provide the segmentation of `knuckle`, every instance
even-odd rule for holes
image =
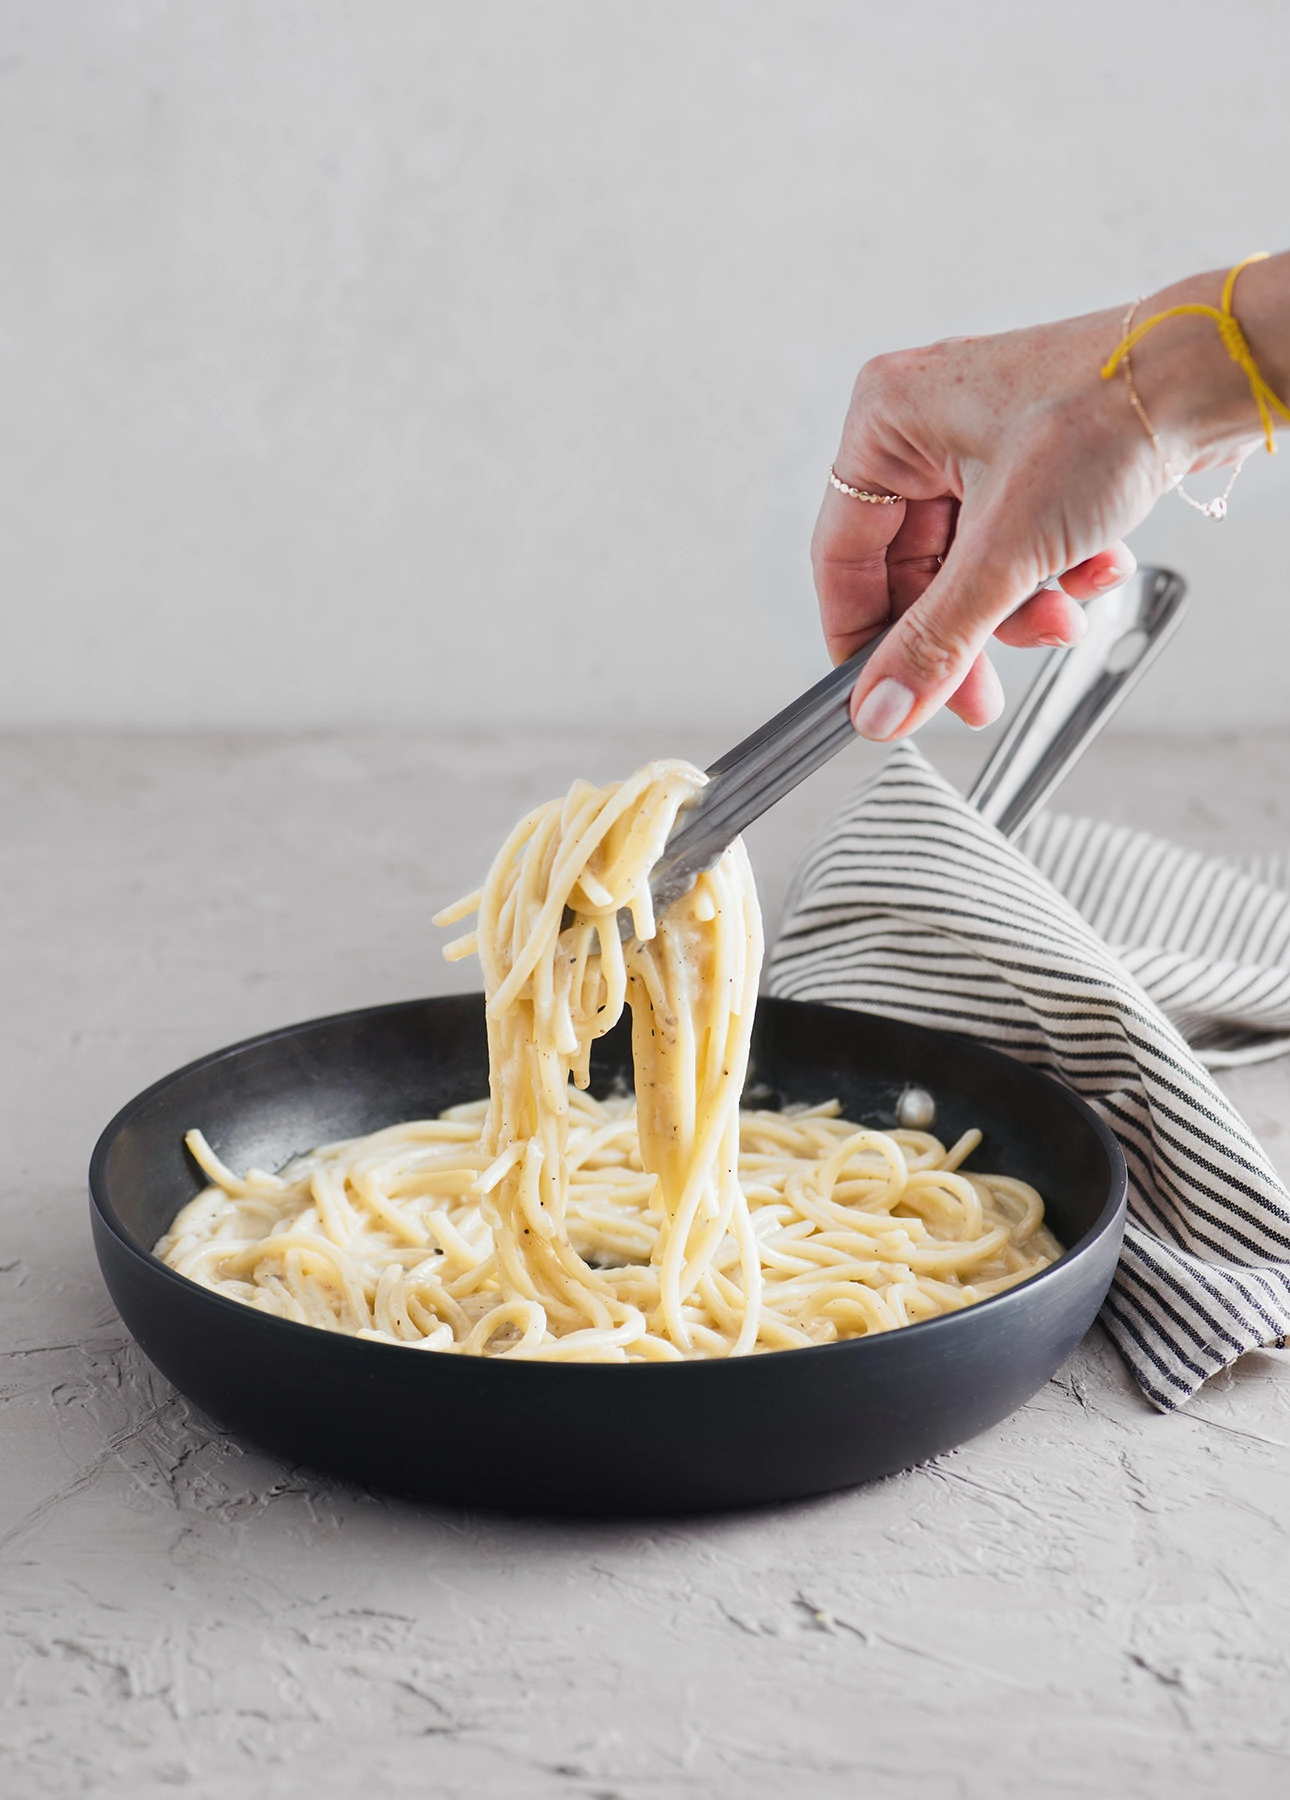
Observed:
[[[852,584],[873,579],[880,580],[885,590],[887,571],[886,559],[882,550],[856,553],[844,538],[821,537],[811,543],[811,563],[815,574],[839,582]]]
[[[915,607],[905,615],[902,625],[902,653],[907,665],[918,681],[930,687],[939,686],[957,673],[964,659],[964,646],[934,613]]]
[[[907,352],[897,351],[881,354],[867,361],[860,370],[856,378],[853,398],[856,403],[869,407],[881,404],[902,388],[907,377],[908,359]]]

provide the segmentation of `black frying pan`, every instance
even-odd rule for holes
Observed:
[[[149,1253],[176,1213],[205,1183],[181,1140],[196,1125],[230,1166],[279,1168],[293,1153],[482,1096],[488,1087],[482,996],[413,1001],[308,1022],[219,1051],[160,1081],[119,1112],[97,1143],[90,1169],[92,1227],[103,1276],[127,1326],[157,1368],[218,1421],[282,1456],[416,1496],[512,1509],[607,1514],[689,1511],[793,1498],[873,1479],[952,1448],[1011,1413],[1054,1373],[1091,1325],[1111,1280],[1123,1231],[1126,1165],[1114,1137],[1083,1101],[1038,1072],[981,1045],[924,1028],[823,1006],[766,999],[759,1004],[749,1095],[762,1105],[838,1098],[848,1118],[890,1127],[901,1088],[914,1082],[937,1097],[937,1132],[948,1140],[973,1123],[986,1134],[970,1165],[1028,1179],[1046,1196],[1049,1224],[1068,1250],[1056,1265],[1021,1286],[964,1311],[871,1338],[732,1360],[623,1365],[517,1363],[410,1351],[285,1322],[220,1297],[172,1272]],[[593,1091],[605,1094],[631,1073],[628,1020],[593,1055]]]

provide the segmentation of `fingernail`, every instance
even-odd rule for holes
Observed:
[[[1036,641],[1037,646],[1060,648],[1070,647],[1080,642],[1087,634],[1089,627],[1088,615],[1083,609],[1072,604],[1067,615],[1067,625],[1064,632],[1053,632],[1039,637]]]
[[[979,698],[981,705],[988,710],[988,716],[976,729],[984,729],[998,720],[1005,708],[1006,698],[1002,684],[997,672],[987,659],[984,679],[981,684],[982,688]]]
[[[1094,578],[1093,585],[1097,591],[1101,592],[1117,586],[1127,580],[1132,571],[1118,566],[1103,571]]]
[[[915,704],[915,696],[908,688],[894,678],[888,677],[880,680],[861,702],[853,714],[853,725],[858,734],[873,741],[885,741],[895,733],[907,719]]]

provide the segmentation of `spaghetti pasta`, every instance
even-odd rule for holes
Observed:
[[[1058,1255],[1037,1193],[1023,1182],[961,1169],[981,1135],[970,1131],[949,1149],[927,1131],[865,1129],[841,1118],[835,1102],[786,1112],[740,1111],[763,946],[752,871],[740,842],[656,921],[648,881],[680,809],[705,779],[687,763],[652,762],[627,781],[598,789],[584,782],[522,820],[499,852],[484,888],[438,917],[446,925],[477,912],[476,931],[448,946],[450,957],[478,952],[486,981],[490,1098],[305,1154],[277,1173],[227,1170],[198,1131],[186,1141],[212,1184],[181,1212],[155,1250],[171,1267],[229,1297],[288,1319],[390,1343],[511,1359],[656,1361],[805,1347],[891,1329],[970,1304],[1036,1273]],[[595,1100],[586,1091],[592,1045],[620,1016],[631,1005],[636,1096]],[[619,938],[620,909],[633,919],[628,942]]]

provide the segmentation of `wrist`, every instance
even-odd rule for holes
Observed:
[[[1227,352],[1213,316],[1186,314],[1164,320],[1136,345],[1132,354],[1133,377],[1139,393],[1173,467],[1181,472],[1217,466],[1234,460],[1261,432],[1260,418],[1247,377]],[[1278,392],[1285,392],[1285,376],[1275,352],[1281,337],[1284,277],[1274,264],[1258,263],[1241,272],[1232,299],[1232,307],[1263,375]],[[1179,305],[1220,306],[1226,271],[1213,271],[1173,284],[1140,302],[1133,316],[1135,325]]]

